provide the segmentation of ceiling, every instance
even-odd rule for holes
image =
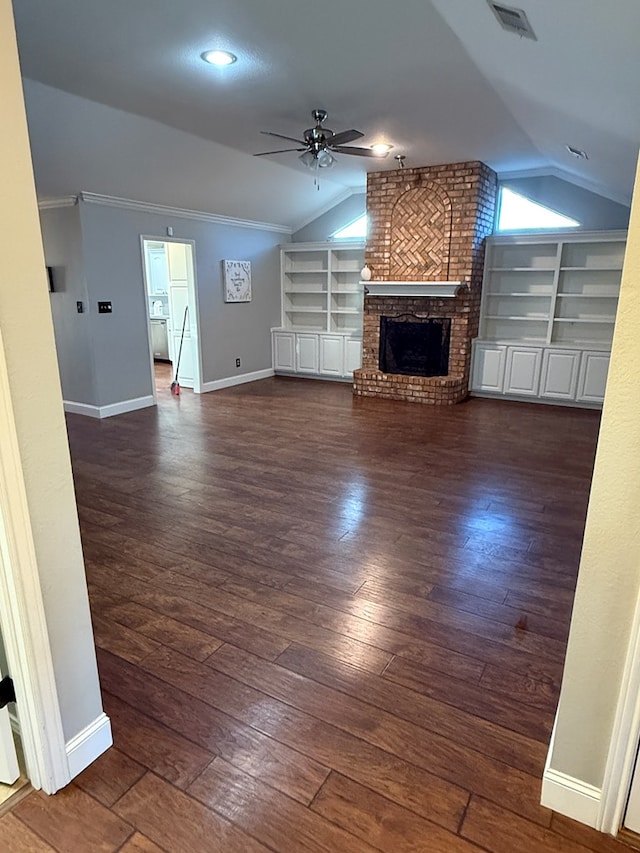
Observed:
[[[341,156],[326,177],[336,192],[347,187],[364,187],[366,169],[396,168],[392,154],[404,153],[409,167],[479,158],[500,172],[548,169],[566,173],[566,177],[620,202],[629,201],[640,138],[640,50],[640,4],[635,0],[616,0],[615,4],[583,0],[513,0],[525,10],[539,41],[524,40],[501,29],[485,0],[403,0],[398,4],[369,0],[324,0],[320,3],[267,0],[189,0],[171,4],[148,0],[106,2],[99,0],[13,0],[23,76],[98,103],[144,117],[248,155],[287,146],[258,133],[265,129],[296,137],[312,124],[310,112],[315,107],[329,110],[328,126],[337,131],[354,127],[364,132],[361,146],[385,139],[395,146],[387,161]],[[261,170],[285,186],[289,177],[298,192],[313,192],[295,153],[245,160],[254,181]],[[212,47],[228,48],[239,57],[236,64],[219,70],[202,62],[199,54]],[[588,152],[589,160],[578,160],[566,151],[566,143]]]

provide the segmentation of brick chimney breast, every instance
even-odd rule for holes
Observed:
[[[374,282],[423,281],[464,281],[468,288],[452,298],[429,297],[365,296],[363,330],[363,368],[354,372],[354,393],[359,396],[378,396],[434,404],[452,404],[465,399],[468,393],[472,340],[478,333],[484,254],[484,240],[493,230],[497,184],[497,176],[489,167],[480,161],[371,173],[367,180],[367,207],[369,226],[365,261],[372,270]],[[448,376],[410,377],[383,373],[379,369],[380,318],[410,315],[418,319],[447,317],[452,319]]]

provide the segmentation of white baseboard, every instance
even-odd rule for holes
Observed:
[[[594,828],[598,828],[601,798],[601,789],[556,770],[548,768],[544,771],[542,787],[541,804],[547,808]]]
[[[155,401],[152,395],[126,400],[100,407],[92,405],[70,401],[64,401],[64,410],[69,413],[78,414],[101,419],[133,411],[155,405]]]
[[[100,418],[104,418],[113,416],[137,410],[155,405],[155,401],[152,395],[126,400],[100,407]]]
[[[110,721],[107,715],[103,713],[87,726],[76,736],[66,743],[65,747],[69,765],[69,772],[71,780],[78,775],[111,746],[113,742]]]
[[[223,379],[202,383],[201,388],[201,393],[218,390],[264,379],[269,378],[274,376],[274,370],[270,368]]]
[[[87,416],[95,418],[101,418],[99,407],[87,404],[64,400],[63,403],[65,412]]]

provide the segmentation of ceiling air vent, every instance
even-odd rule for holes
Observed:
[[[490,6],[496,17],[503,28],[508,31],[533,40],[538,40],[530,24],[524,11],[520,9],[510,7],[488,0]]]

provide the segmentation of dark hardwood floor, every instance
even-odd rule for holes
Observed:
[[[539,806],[541,777],[560,683],[599,419],[596,412],[477,399],[448,409],[353,398],[347,385],[278,378],[198,397],[190,392],[172,397],[163,374],[157,407],[102,421],[69,415],[69,430],[105,709],[112,721],[115,746],[55,798],[33,793],[0,821],[0,840],[9,851],[246,852],[259,851],[490,853],[614,853],[628,848]]]

